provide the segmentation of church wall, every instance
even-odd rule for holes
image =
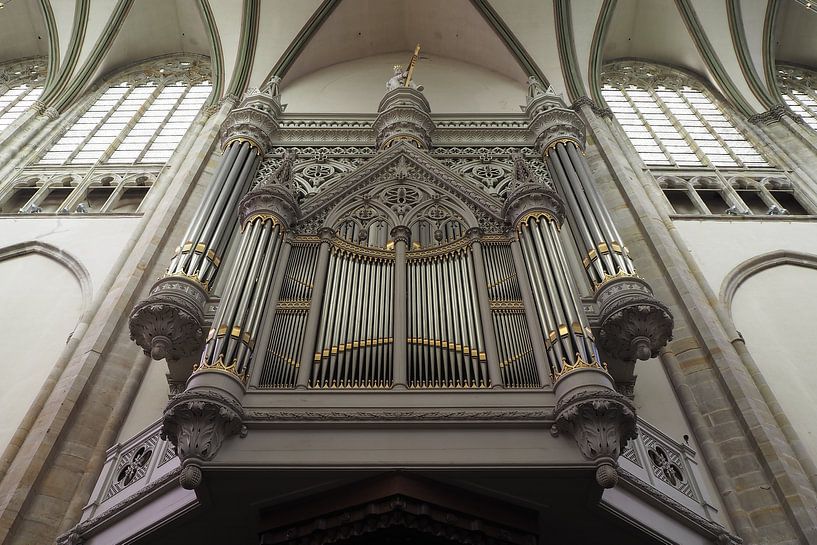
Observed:
[[[333,65],[302,77],[285,85],[282,90],[282,103],[288,104],[286,113],[374,113],[385,91],[385,83],[392,75],[392,65],[406,63],[405,53],[393,53],[374,56]],[[422,75],[418,74],[416,82],[425,87],[424,94],[435,114],[452,114],[519,113],[519,105],[525,95],[526,90],[524,86],[505,76],[478,66],[430,54],[422,62]]]
[[[0,333],[0,344],[4,349],[3,379],[0,384],[0,446],[6,448],[53,366],[60,353],[77,326],[83,307],[82,294],[78,280],[68,268],[51,258],[37,253],[29,253],[4,259],[0,256],[0,305],[6,318]]]
[[[735,326],[743,337],[749,350],[773,393],[782,406],[813,460],[817,461],[817,436],[813,425],[814,389],[817,385],[813,369],[813,351],[810,347],[817,315],[813,303],[817,295],[817,272],[805,267],[782,264],[761,271],[749,277],[737,287],[729,309]],[[817,236],[817,226],[813,222],[778,220],[755,221],[735,219],[731,220],[676,220],[675,225],[683,237],[712,291],[723,298],[730,280],[748,260],[773,252],[788,251],[814,255],[814,241]]]

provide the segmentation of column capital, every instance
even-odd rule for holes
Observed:
[[[521,154],[512,154],[514,165],[513,179],[509,185],[509,189],[502,212],[507,222],[515,228],[534,215],[543,215],[554,221],[561,227],[564,217],[564,205],[561,199],[553,189],[536,178],[530,170]]]
[[[403,242],[408,245],[410,242],[411,236],[411,232],[409,227],[402,225],[398,225],[393,228],[390,232],[391,236],[395,242]]]
[[[262,157],[272,149],[272,136],[279,128],[278,120],[284,108],[280,103],[280,97],[257,89],[250,89],[237,108],[230,112],[222,127],[221,140],[221,146],[224,150],[230,143],[247,141]]]
[[[585,126],[579,115],[574,111],[565,107],[553,107],[537,111],[529,120],[529,129],[533,137],[536,149],[544,156],[550,148],[561,142],[573,142],[579,149],[583,149],[585,144]]]
[[[335,238],[336,234],[335,230],[329,227],[323,227],[318,230],[318,235],[322,242],[331,242]]]

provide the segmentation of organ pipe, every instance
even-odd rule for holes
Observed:
[[[246,383],[262,314],[268,303],[272,280],[284,242],[284,232],[300,212],[288,186],[294,154],[286,154],[281,164],[268,182],[250,192],[243,198],[239,208],[242,230],[237,256],[222,297],[198,367],[194,373],[215,372],[224,372]]]
[[[593,289],[598,311],[597,327],[600,345],[607,354],[618,360],[625,361],[655,357],[672,335],[673,320],[668,308],[654,297],[649,284],[638,276],[627,249],[600,195],[583,152],[584,142],[584,125],[576,112],[565,108],[559,97],[547,93],[528,104],[531,128],[536,136],[536,144],[546,162],[557,190],[567,204],[570,227],[582,258],[583,267]]]

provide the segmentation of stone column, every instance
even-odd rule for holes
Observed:
[[[393,303],[393,357],[392,380],[394,388],[403,389],[407,387],[407,340],[408,336],[407,327],[407,268],[406,255],[411,236],[411,230],[405,226],[396,226],[391,230],[390,235],[394,241],[395,255]]]
[[[170,263],[166,274],[153,285],[147,298],[134,306],[129,322],[131,337],[152,359],[173,361],[197,355],[204,344],[204,307],[211,288],[219,272],[221,261],[234,230],[236,206],[243,195],[249,190],[261,159],[271,147],[271,136],[277,129],[277,118],[282,109],[278,97],[255,90],[248,93],[237,109],[230,113],[222,131],[222,147],[224,151],[219,168],[210,185]]]
[[[506,198],[503,215],[514,228],[516,241],[521,248],[522,274],[526,274],[531,286],[533,304],[539,326],[539,334],[543,336],[547,359],[557,398],[554,433],[566,432],[575,439],[583,455],[597,465],[596,480],[601,487],[610,488],[617,483],[617,459],[627,441],[635,435],[636,424],[635,409],[628,399],[615,391],[613,380],[600,360],[575,286],[569,270],[559,236],[565,207],[556,192],[535,180],[521,155],[514,155],[515,175]]]
[[[199,364],[188,381],[186,392],[172,399],[164,413],[163,434],[172,441],[182,462],[181,485],[187,489],[196,488],[201,482],[201,466],[216,455],[224,439],[240,432],[243,413],[241,402],[249,373],[257,335],[267,303],[269,288],[284,240],[284,232],[298,220],[300,211],[291,186],[291,170],[294,154],[286,154],[281,164],[269,180],[243,197],[239,205],[239,219],[242,231],[239,249]]]
[[[478,228],[470,228],[467,233],[471,241],[471,247],[474,263],[474,270],[479,308],[479,313],[482,319],[481,324],[485,341],[485,349],[490,383],[492,387],[500,388],[504,387],[501,371],[499,365],[499,355],[495,331],[492,318],[485,268],[481,239],[482,235],[482,230]]]
[[[597,326],[599,347],[612,357],[625,363],[657,357],[659,351],[672,337],[673,319],[667,306],[655,299],[649,284],[638,276],[622,238],[599,194],[583,152],[585,140],[583,122],[574,111],[566,108],[560,97],[550,92],[529,93],[527,108],[530,129],[535,140],[535,145],[547,163],[556,188],[566,204],[570,227],[582,254],[585,272],[594,290],[594,298],[598,308]]]

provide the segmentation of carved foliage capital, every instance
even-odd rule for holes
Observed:
[[[129,320],[130,337],[143,349],[144,353],[156,360],[166,359],[177,360],[193,355],[202,349],[204,342],[204,305],[208,297],[201,284],[180,276],[162,278],[154,285],[148,298],[138,303],[132,311]]]
[[[672,337],[674,322],[673,317],[668,307],[655,298],[645,281],[635,277],[627,277],[602,284],[594,295],[599,307],[599,321],[598,346],[614,357],[624,361],[645,360],[658,355],[659,351]]]
[[[174,446],[184,468],[180,477],[180,482],[183,487],[189,489],[196,488],[201,481],[200,463],[214,459],[221,447],[224,439],[240,433],[242,429],[243,412],[240,404],[235,399],[213,392],[199,389],[186,391],[172,398],[164,412],[161,435],[163,439],[169,440]],[[185,470],[189,465],[191,470]]]
[[[596,476],[600,485],[606,488],[614,486],[617,480],[616,461],[628,441],[636,437],[636,419],[635,408],[628,398],[612,390],[601,389],[581,392],[565,399],[560,399],[555,410],[555,427],[561,432],[572,435],[584,457],[597,463],[598,469]]]

